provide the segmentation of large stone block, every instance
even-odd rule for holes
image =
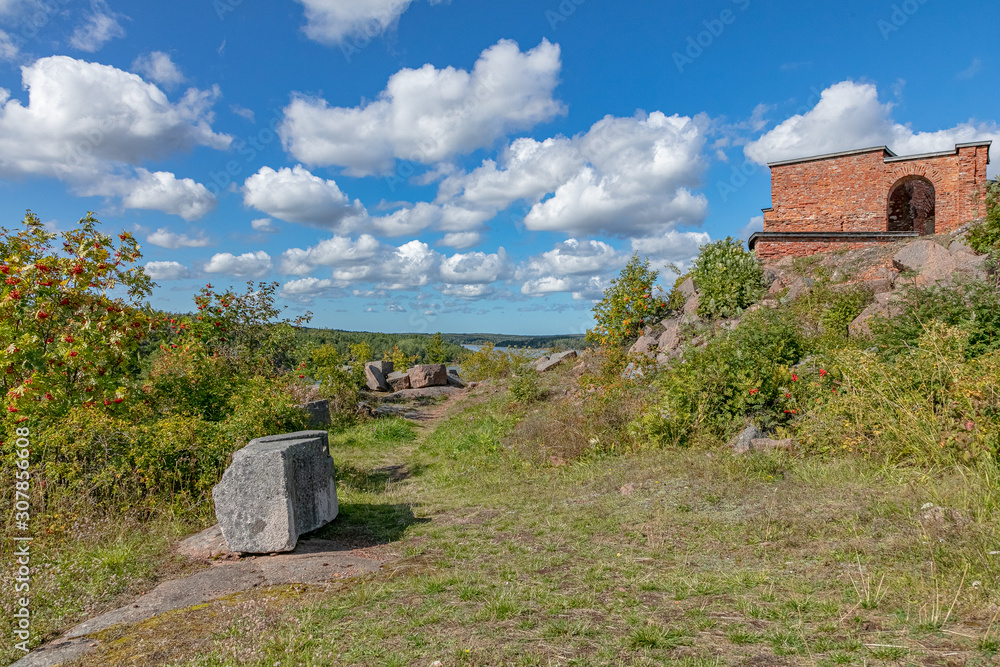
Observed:
[[[397,371],[389,374],[386,379],[393,391],[399,391],[412,388],[411,387],[410,379],[407,373]]]
[[[387,371],[384,370],[388,364],[388,372],[392,372],[392,362],[370,362],[365,364],[365,369],[366,385],[369,390],[374,391],[382,391],[387,392],[392,390],[386,379]]]
[[[213,488],[213,497],[218,521],[229,549],[234,552],[263,553],[290,551],[294,549],[299,536],[327,524],[337,516],[339,508],[336,491],[334,463],[328,449],[328,435],[326,431],[303,431],[294,433],[257,438],[236,452],[220,483]]]
[[[535,368],[540,372],[545,372],[553,368],[567,360],[577,358],[578,354],[576,350],[570,350],[555,354],[554,354],[549,357],[543,362],[540,360],[536,363]]]
[[[309,413],[309,425],[316,428],[329,426],[332,422],[329,400],[322,400],[314,401],[300,406]]]
[[[446,364],[426,364],[412,367],[408,372],[410,379],[411,388],[418,389],[428,387],[446,386],[448,383],[448,376]]]

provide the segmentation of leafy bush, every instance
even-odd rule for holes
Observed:
[[[267,378],[259,376],[247,379],[245,384],[232,398],[233,412],[221,425],[223,431],[236,448],[242,447],[252,439],[268,435],[293,432],[308,428],[308,414],[296,405],[288,386],[291,380],[287,378]]]
[[[791,309],[804,332],[812,338],[814,346],[823,349],[841,346],[847,342],[849,334],[849,326],[872,301],[873,295],[870,289],[864,286],[832,286],[827,278],[821,277],[814,284],[811,290],[800,297],[791,305]]]
[[[833,361],[842,377],[842,383],[829,399],[810,408],[795,426],[799,439],[810,449],[817,452],[849,451],[890,463],[904,462],[936,466],[994,456],[1000,451],[1000,388],[995,380],[1000,376],[1000,351],[994,350],[972,360],[968,357],[968,331],[936,322],[926,327],[915,343],[904,348],[896,355],[888,358],[869,352],[846,350],[835,353]]]
[[[760,299],[765,289],[762,265],[756,255],[743,249],[741,242],[728,238],[707,244],[701,248],[699,255],[694,261],[691,273],[699,293],[699,315],[707,318],[736,317],[746,308]]]
[[[1000,252],[1000,182],[994,181],[989,184],[987,192],[987,214],[983,221],[971,229],[968,235],[969,247],[982,254]]]
[[[905,293],[903,313],[895,317],[873,322],[871,326],[875,341],[886,354],[893,356],[915,344],[935,322],[958,328],[966,334],[965,353],[972,359],[1000,348],[1000,296],[994,286],[980,282],[953,286],[909,287]]]
[[[766,427],[788,421],[793,414],[790,407],[791,387],[800,378],[788,369],[800,360],[804,351],[804,340],[795,321],[786,314],[766,309],[750,314],[735,330],[714,339],[702,348],[688,348],[680,363],[675,363],[662,373],[655,385],[659,393],[659,400],[636,424],[652,441],[667,445],[686,445],[694,434],[717,438],[724,437],[741,428],[748,418]]]
[[[649,269],[649,260],[640,260],[636,253],[619,275],[605,291],[602,299],[593,308],[596,326],[587,333],[587,339],[603,346],[623,346],[637,338],[645,326],[662,320],[668,313],[666,299],[661,290],[654,290],[654,285],[659,273]]]
[[[531,403],[540,399],[543,393],[540,384],[540,373],[530,366],[524,366],[518,370],[516,374],[512,377],[509,383],[509,390],[514,399],[521,403]]]
[[[216,354],[210,354],[202,342],[196,341],[179,345],[164,346],[152,355],[152,361],[145,386],[146,392],[158,414],[183,414],[197,416],[209,421],[220,421],[228,414],[232,391],[237,382],[235,371],[227,359]]]
[[[168,350],[197,341],[203,345],[208,353],[226,358],[238,373],[245,375],[273,375],[293,366],[292,358],[296,344],[295,328],[309,321],[311,313],[292,319],[277,319],[281,312],[274,302],[278,283],[248,283],[245,292],[241,293],[228,289],[223,292],[216,292],[211,284],[205,285],[194,298],[197,309],[196,315],[170,319],[168,330]]]
[[[518,369],[533,361],[532,357],[523,351],[515,350],[497,350],[492,343],[487,343],[464,359],[461,366],[463,375],[474,381],[489,379],[503,379],[511,376]]]
[[[157,499],[174,504],[182,498],[198,500],[205,497],[220,477],[235,446],[227,441],[217,426],[196,416],[175,415],[155,421],[137,421],[81,407],[75,407],[58,422],[48,424],[39,431],[36,439],[47,444],[36,467],[36,478],[43,484],[49,499],[54,501],[60,496],[72,496],[87,503],[111,508],[125,505],[134,506]]]

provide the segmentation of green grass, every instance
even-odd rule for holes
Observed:
[[[539,407],[519,406],[504,392],[466,402],[431,428],[396,420],[364,424],[332,437],[342,515],[320,536],[358,539],[389,546],[398,557],[378,573],[282,596],[280,604],[214,603],[215,621],[206,624],[205,610],[176,613],[143,632],[186,637],[148,665],[428,665],[439,659],[444,665],[730,665],[749,664],[870,665],[929,664],[948,653],[970,665],[993,664],[1000,627],[989,627],[999,569],[996,489],[973,469],[923,471],[847,458],[803,459],[781,454],[734,457],[718,450],[653,451],[549,465],[508,446],[523,418]],[[915,518],[926,501],[954,509],[966,517],[960,528],[923,525]],[[119,639],[117,655],[126,655],[144,635],[138,630]],[[118,664],[101,652],[82,664]],[[619,491],[631,483],[631,496]]]

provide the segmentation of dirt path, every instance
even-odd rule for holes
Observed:
[[[373,572],[395,559],[392,550],[381,544],[358,544],[341,540],[301,539],[294,552],[279,554],[242,556],[228,552],[220,530],[216,525],[186,539],[176,547],[177,552],[207,565],[205,569],[187,577],[164,581],[124,606],[87,620],[75,626],[58,639],[40,647],[10,667],[51,667],[82,658],[100,648],[105,640],[96,635],[117,625],[134,625],[172,611],[186,609],[228,596],[266,587],[293,584],[320,584]],[[407,403],[392,405],[400,412],[390,412],[421,424],[429,434],[455,404],[467,396],[468,390],[406,397]],[[379,469],[391,475],[406,475],[405,465],[399,464]],[[435,399],[444,395],[444,401]]]

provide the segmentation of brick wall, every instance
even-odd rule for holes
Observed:
[[[772,208],[764,211],[764,232],[875,232],[899,230],[898,219],[889,225],[889,196],[897,189],[925,179],[934,186],[934,217],[928,220],[926,203],[921,203],[915,231],[928,232],[947,232],[984,215],[985,189],[989,144],[957,147],[953,153],[919,157],[894,157],[887,150],[879,149],[831,157],[772,165]],[[812,242],[760,242],[756,247],[760,256],[776,257],[785,254],[806,255],[844,247],[844,243]],[[848,243],[849,247],[872,244],[868,242],[862,244]]]
[[[759,241],[754,248],[757,254],[763,261],[770,261],[790,256],[795,257],[806,256],[835,250],[852,249],[872,246],[890,242],[870,241],[854,242],[808,241]]]

